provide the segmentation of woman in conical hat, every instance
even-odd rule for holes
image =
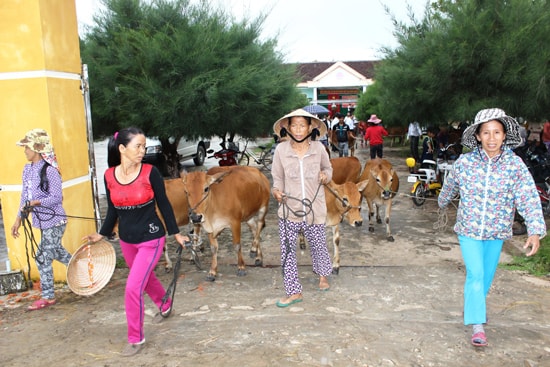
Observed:
[[[275,133],[284,139],[275,150],[272,168],[273,185],[272,194],[279,203],[278,211],[283,279],[286,296],[277,302],[277,307],[287,307],[302,300],[302,286],[299,280],[296,252],[296,242],[299,231],[303,232],[310,246],[313,270],[319,277],[319,290],[325,291],[329,289],[328,277],[332,271],[332,266],[326,243],[325,221],[326,217],[326,205],[323,185],[332,180],[332,168],[329,157],[323,144],[315,140],[326,133],[326,125],[316,117],[303,110],[299,109],[288,114],[276,121],[273,128]]]

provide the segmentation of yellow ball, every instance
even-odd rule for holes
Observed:
[[[416,167],[415,166],[416,162],[414,158],[410,157],[406,159],[406,165],[410,168]]]

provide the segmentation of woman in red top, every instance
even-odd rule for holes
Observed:
[[[145,313],[144,291],[160,309],[154,321],[159,322],[168,314],[172,306],[172,299],[168,300],[160,310],[166,291],[155,275],[154,269],[162,253],[166,239],[165,227],[156,212],[155,205],[160,209],[168,234],[174,235],[177,242],[184,247],[184,241],[189,241],[188,237],[180,234],[171,204],[167,198],[163,178],[156,167],[141,162],[145,152],[146,139],[141,129],[130,127],[117,132],[109,141],[108,150],[108,162],[109,168],[104,175],[108,207],[106,217],[100,231],[85,238],[93,243],[111,234],[117,221],[119,230],[120,244],[124,258],[130,270],[128,276],[125,292],[125,305],[128,328],[128,344],[121,353],[125,356],[131,356],[140,351],[145,341],[143,326]]]
[[[383,155],[383,137],[388,135],[388,133],[382,125],[379,124],[383,121],[374,114],[372,114],[368,122],[373,124],[369,126],[366,131],[364,137],[364,141],[370,141],[370,154],[372,160],[377,156],[382,159]]]

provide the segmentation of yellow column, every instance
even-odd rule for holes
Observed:
[[[2,131],[0,182],[0,196],[9,257],[13,269],[21,269],[27,274],[25,239],[22,228],[20,238],[16,240],[11,237],[11,227],[18,211],[21,192],[21,174],[26,161],[23,148],[14,145],[29,129],[42,128],[49,133],[58,159],[63,181],[64,208],[69,216],[94,218],[94,205],[90,175],[85,110],[80,80],[81,66],[75,0],[1,0],[0,5],[0,101],[0,127]],[[65,248],[72,253],[79,247],[83,236],[96,230],[94,220],[69,218],[63,241]],[[56,281],[66,281],[66,267],[56,261],[54,265],[54,276]],[[31,259],[31,275],[34,280],[40,279],[34,261]],[[40,238],[40,232],[35,230],[35,237]]]

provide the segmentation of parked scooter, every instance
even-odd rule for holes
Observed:
[[[219,160],[219,166],[233,166],[238,164],[237,160],[237,156],[240,152],[237,145],[232,142],[229,142],[229,147],[225,148],[222,144],[222,149],[216,152],[211,149],[207,151],[210,154],[214,153],[208,158],[215,158]]]
[[[429,160],[423,160],[421,168],[410,173],[407,181],[413,183],[411,192],[413,203],[418,206],[422,206],[426,200],[426,197],[434,197],[438,195],[443,185],[444,180],[452,168],[452,164],[456,158],[456,154],[450,149],[456,144],[450,144],[444,148],[440,149],[437,161]],[[415,168],[416,164],[414,158],[407,158],[406,163],[411,170]]]
[[[522,158],[533,178],[541,201],[542,210],[544,216],[550,215],[550,156],[545,146],[534,141],[514,150],[515,153]],[[526,233],[527,229],[523,219],[516,211],[513,228],[513,235],[522,235]]]

